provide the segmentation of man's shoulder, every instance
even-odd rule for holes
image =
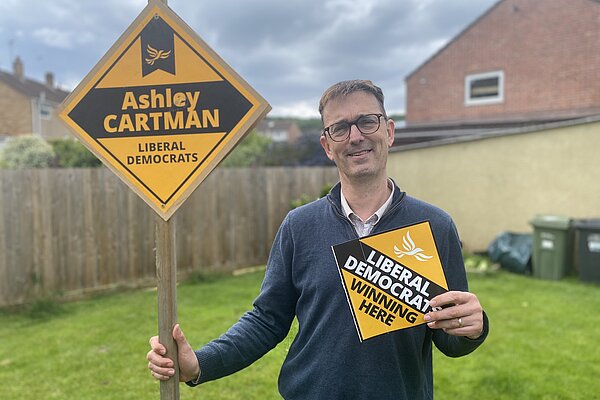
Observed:
[[[453,223],[450,214],[443,209],[436,205],[434,205],[425,201],[406,194],[402,202],[404,211],[414,216],[423,220],[430,220],[432,223],[448,225]]]
[[[319,217],[322,213],[330,207],[330,202],[327,198],[327,196],[325,196],[307,203],[293,209],[289,212],[288,217],[294,219],[294,220],[298,219],[302,220],[311,219],[315,217]]]
[[[293,232],[302,232],[307,233],[313,231],[317,226],[321,226],[326,220],[330,222],[331,211],[331,205],[328,199],[324,198],[320,198],[306,204],[296,207],[288,212],[282,224],[283,229]]]

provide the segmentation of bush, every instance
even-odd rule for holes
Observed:
[[[28,168],[41,168],[48,167],[51,163],[55,156],[52,146],[45,141],[42,137],[35,135],[21,135],[7,139],[5,145],[0,153],[0,164],[7,168],[19,169]]]
[[[53,139],[49,141],[56,155],[54,162],[54,166],[58,167],[73,168],[98,167],[102,165],[101,161],[80,142],[71,138],[64,138],[60,139]]]

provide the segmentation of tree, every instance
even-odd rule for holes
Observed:
[[[253,131],[245,137],[223,161],[221,165],[227,167],[245,167],[262,165],[262,161],[271,143],[271,139],[260,135]]]
[[[318,134],[310,133],[301,135],[294,144],[284,143],[275,143],[270,147],[268,152],[263,159],[262,165],[271,166],[328,166],[333,164],[327,157],[321,146]]]
[[[20,135],[7,139],[5,144],[0,153],[0,165],[9,168],[17,169],[32,168],[41,168],[48,167],[51,163],[55,156],[52,146],[45,141],[42,137],[35,135]]]

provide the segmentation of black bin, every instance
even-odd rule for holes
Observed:
[[[575,232],[574,255],[575,270],[579,271],[580,280],[587,282],[593,282],[600,283],[600,218],[595,219],[579,219],[571,222]]]

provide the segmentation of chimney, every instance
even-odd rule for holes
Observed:
[[[50,88],[54,88],[54,77],[53,73],[49,72],[48,71],[45,75],[45,82],[46,86]]]
[[[19,80],[23,80],[24,78],[24,69],[23,62],[21,61],[20,57],[17,56],[14,61],[13,64],[13,68],[14,74]]]

